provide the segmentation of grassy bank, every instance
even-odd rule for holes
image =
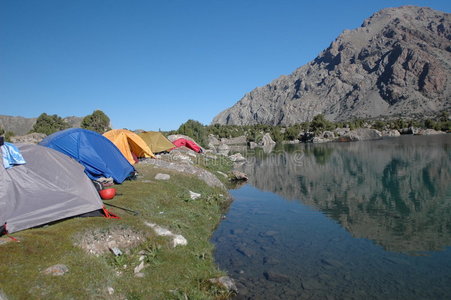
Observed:
[[[0,245],[0,300],[3,292],[8,300],[17,299],[221,299],[229,296],[227,291],[211,283],[209,279],[224,275],[216,266],[212,257],[213,247],[209,239],[230,201],[224,189],[210,187],[196,177],[168,171],[163,171],[150,165],[138,164],[137,169],[140,175],[137,180],[125,182],[121,185],[116,186],[118,195],[113,199],[104,202],[121,208],[106,206],[110,211],[120,216],[119,220],[99,217],[81,218],[74,218],[39,228],[27,230],[13,234],[20,242],[9,241]],[[157,236],[153,229],[146,225],[146,222],[156,224],[184,237],[188,242],[186,246],[173,247],[171,237]],[[70,271],[61,276],[45,275],[43,271],[55,264],[65,264]],[[228,164],[206,163],[202,164],[212,170],[216,168],[226,171]],[[153,178],[158,173],[166,173],[172,177],[166,181],[158,181]],[[117,256],[107,249],[116,246],[124,254]],[[200,198],[192,200],[188,191],[202,194]],[[144,262],[144,268],[136,274],[135,268]],[[137,215],[122,208],[137,212]],[[10,239],[2,236],[3,242]]]

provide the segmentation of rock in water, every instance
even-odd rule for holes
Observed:
[[[231,179],[233,181],[246,181],[248,180],[248,176],[244,173],[233,169],[230,180]]]
[[[213,278],[209,280],[212,283],[221,286],[227,290],[227,291],[237,293],[238,291],[238,290],[235,283],[233,279],[227,276],[223,276],[218,278]]]
[[[285,283],[290,281],[290,277],[284,274],[272,271],[266,271],[268,272],[264,272],[264,275],[267,280],[270,281],[281,283]]]

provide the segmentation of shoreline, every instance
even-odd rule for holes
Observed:
[[[0,272],[8,279],[0,283],[0,299],[59,299],[67,297],[74,299],[104,298],[111,299],[145,299],[150,296],[157,299],[199,298],[206,299],[227,299],[232,295],[234,289],[227,280],[225,272],[219,269],[213,258],[214,245],[210,241],[211,236],[232,201],[225,185],[210,185],[197,175],[168,169],[141,161],[136,166],[138,173],[137,179],[116,186],[118,194],[114,199],[103,202],[111,212],[120,216],[119,220],[98,217],[75,218],[11,234],[20,242],[14,242],[7,237],[0,238]],[[204,174],[210,173],[220,184],[227,184],[228,179],[217,175],[215,170],[224,173],[232,168],[231,162],[221,157],[179,153],[177,157],[161,157],[160,161],[166,161],[170,164],[187,164]],[[64,265],[62,275],[55,275],[49,268]],[[180,157],[191,157],[190,162]],[[134,215],[130,211],[139,213]]]

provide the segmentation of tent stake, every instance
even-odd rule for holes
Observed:
[[[106,205],[113,207],[118,208],[131,213],[135,216],[139,215],[139,212],[128,209],[123,207],[117,206],[112,204],[104,203]]]

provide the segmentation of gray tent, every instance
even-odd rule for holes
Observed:
[[[2,230],[11,233],[66,218],[75,216],[102,209],[103,204],[93,184],[84,172],[84,167],[71,158],[53,149],[37,145],[27,145],[17,145],[26,163],[7,169],[0,165],[0,236]]]

